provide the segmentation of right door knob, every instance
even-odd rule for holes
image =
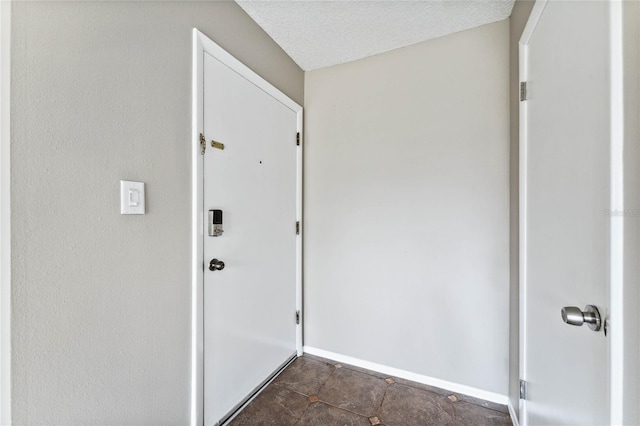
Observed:
[[[601,316],[596,306],[592,305],[587,305],[583,311],[576,307],[572,306],[568,306],[561,309],[562,320],[569,325],[582,326],[585,322],[591,330],[596,331],[600,330],[602,323]]]

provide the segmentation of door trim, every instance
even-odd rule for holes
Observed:
[[[297,181],[296,220],[302,223],[302,138],[303,108],[219,46],[196,28],[194,28],[192,40],[192,137],[190,141],[192,148],[192,277],[191,281],[192,299],[191,374],[191,426],[203,425],[204,417],[203,318],[204,320],[203,305],[204,259],[203,254],[203,159],[199,144],[199,136],[203,129],[203,72],[204,52],[208,53],[265,92],[296,113],[297,117],[297,130],[300,134],[301,142],[297,150]],[[300,322],[296,326],[296,348],[298,356],[302,355],[302,331],[303,323],[302,300],[302,230],[296,240],[296,310],[300,312]],[[291,312],[292,321],[295,321],[295,312]],[[291,232],[295,231],[293,222]]]
[[[527,235],[526,231],[527,215],[527,183],[525,178],[527,174],[527,123],[526,119],[527,113],[527,102],[519,101],[519,108],[519,379],[527,380],[527,359],[526,355],[527,343],[525,331],[526,306],[526,290],[527,286],[526,277],[526,259]],[[547,4],[547,0],[537,0],[530,14],[519,43],[519,82],[527,82],[528,45]],[[526,400],[519,398],[519,423],[524,426],[524,415],[526,408]]]
[[[605,316],[608,322],[609,366],[609,415],[611,424],[621,424],[623,417],[624,338],[622,323],[623,319],[624,293],[623,281],[624,275],[624,215],[617,216],[611,215],[610,235],[609,240],[610,244],[609,299],[609,309]],[[610,109],[610,212],[622,212],[624,208],[623,161],[624,132],[623,61],[622,2],[609,1],[610,13]],[[519,102],[519,117],[519,266],[519,370],[521,379],[527,380],[527,341],[525,332],[527,275],[526,253],[527,235],[526,231],[527,217],[526,201],[527,197],[526,167],[527,163],[527,102]],[[528,46],[549,0],[537,0],[532,10],[519,43],[519,82],[527,82]],[[526,400],[519,399],[520,424],[527,426],[522,420],[526,409]]]

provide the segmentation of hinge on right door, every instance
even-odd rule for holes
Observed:
[[[200,132],[200,139],[199,141],[201,149],[201,155],[204,155],[206,150],[206,142],[205,137],[202,132],[201,134]]]
[[[525,400],[527,399],[527,382],[523,380],[520,380],[519,384],[520,386],[520,399]]]
[[[521,82],[520,85],[520,101],[526,101],[527,99],[527,82]]]
[[[300,311],[298,311],[300,310],[296,311],[296,315],[295,316],[296,320],[296,324],[300,324]]]
[[[296,145],[299,146],[300,146],[300,132],[297,132],[296,137]]]
[[[296,235],[299,235],[300,233],[300,223],[298,220],[296,223]]]

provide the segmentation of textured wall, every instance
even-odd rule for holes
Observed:
[[[303,73],[234,2],[14,2],[13,7],[11,113],[13,324],[13,417],[15,424],[186,424],[189,418],[190,336],[190,218],[191,28],[197,27],[299,103],[303,100]],[[122,217],[119,213],[119,179],[141,180],[147,183],[147,215]]]
[[[306,127],[305,159],[305,345],[506,395],[508,391],[509,341],[509,21],[503,21],[361,60],[306,73],[305,86]]]
[[[0,425],[10,424],[10,398],[11,388],[10,379],[10,304],[11,296],[9,287],[10,281],[10,262],[5,261],[10,258],[10,200],[5,195],[10,193],[9,171],[10,167],[9,143],[10,137],[9,129],[10,49],[10,12],[11,2],[0,2]]]
[[[532,9],[535,2],[528,0],[516,0],[510,19],[510,75],[509,79],[510,95],[510,229],[510,278],[509,321],[510,326],[509,339],[509,398],[514,409],[518,412],[519,408],[519,319],[519,41]]]

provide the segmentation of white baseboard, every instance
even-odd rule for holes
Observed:
[[[470,396],[503,405],[509,405],[509,400],[508,396],[464,385],[435,378],[395,368],[336,353],[308,346],[303,346],[303,352],[313,355],[366,369],[411,381],[448,390],[452,392]]]
[[[507,405],[512,422],[513,426],[519,426],[519,421],[514,408],[512,404],[510,398]]]

